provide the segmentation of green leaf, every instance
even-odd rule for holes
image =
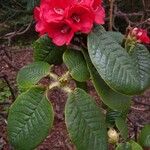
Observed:
[[[137,72],[137,75],[139,75],[139,80],[141,88],[141,91],[143,88],[143,91],[149,87],[150,85],[150,54],[149,52],[144,45],[139,44],[139,46],[138,44],[132,52],[131,55],[132,60],[135,64],[135,66],[134,66]]]
[[[102,31],[97,27],[89,34],[88,39],[88,49],[90,56],[92,62],[98,72],[102,78],[110,87],[119,92],[124,94],[131,95],[138,94],[142,92],[150,86],[150,54],[144,45],[138,45],[133,49],[133,53],[129,54],[127,52],[116,40],[105,31]]]
[[[108,123],[108,127],[109,125],[110,127],[115,125],[115,122],[116,118],[123,116],[121,115],[123,114],[117,111],[112,110],[108,110],[106,116],[106,122]]]
[[[143,150],[143,149],[139,144],[132,140],[130,142],[132,149],[133,150]]]
[[[67,127],[71,138],[74,144],[76,145],[77,149],[78,150],[107,150],[107,136],[106,127],[103,114],[101,113],[100,109],[96,104],[92,98],[83,90],[79,89],[77,89],[69,95],[65,109],[65,115]]]
[[[86,60],[90,73],[93,83],[97,92],[102,99],[103,103],[107,105],[109,107],[114,110],[116,110],[120,112],[128,112],[129,106],[130,108],[131,101],[131,97],[121,94],[112,90],[104,81],[100,76],[95,68],[92,64],[90,59],[87,53],[85,52],[87,51],[83,51],[84,56]]]
[[[144,147],[150,147],[150,125],[145,125],[141,132],[139,136],[139,143]]]
[[[26,66],[20,70],[17,77],[17,81],[19,88],[20,89],[24,91],[30,88],[39,82],[41,78],[42,79],[44,77],[49,74],[50,70],[50,65],[48,63],[44,62],[36,62],[31,64],[30,64]]]
[[[27,10],[29,11],[33,11],[33,8],[38,4],[39,0],[29,0],[31,1],[26,0],[27,4]]]
[[[126,143],[122,143],[118,144],[117,148],[115,149],[118,150],[143,150],[141,146],[137,143],[135,141],[131,140],[131,141]]]
[[[19,96],[10,108],[8,119],[8,134],[9,140],[13,147],[17,150],[32,150],[38,146],[46,137],[49,133],[49,131],[52,127],[54,116],[52,106],[50,102],[48,100],[45,95],[45,90],[41,88],[37,87],[34,87]]]
[[[46,62],[50,64],[57,64],[62,63],[62,56],[64,52],[64,49],[66,48],[62,47],[58,47],[54,45],[51,41],[48,36],[45,36],[47,35],[41,37],[36,41],[35,41],[33,45],[34,51],[34,60],[37,61],[42,61]]]
[[[123,138],[126,140],[128,137],[128,127],[126,122],[124,118],[119,117],[117,118],[116,118],[115,122],[118,129],[119,130],[122,137]]]
[[[133,150],[130,143],[128,142],[126,143],[122,143],[118,144],[118,147],[117,145],[116,150]]]
[[[107,31],[109,32],[105,33],[112,37],[115,41],[121,45],[123,41],[124,37],[124,35],[123,35],[119,32]]]
[[[67,66],[69,70],[72,77],[76,80],[80,82],[83,82],[89,79],[90,76],[89,73],[86,63],[83,56],[81,52],[76,51],[72,50],[68,50],[64,53],[63,58],[64,62]]]

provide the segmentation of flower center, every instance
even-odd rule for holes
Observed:
[[[54,10],[57,14],[62,15],[64,12],[65,11],[61,8],[54,8]]]
[[[72,18],[73,20],[78,23],[80,22],[80,17],[78,15],[74,14],[73,13]]]
[[[64,33],[69,33],[70,31],[70,27],[66,25],[64,25],[61,30],[61,33],[66,34]]]

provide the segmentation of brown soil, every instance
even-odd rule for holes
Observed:
[[[75,147],[71,142],[68,135],[65,124],[64,117],[64,107],[66,102],[67,96],[61,91],[57,89],[49,93],[49,97],[54,107],[55,115],[55,119],[53,128],[51,132],[47,138],[45,140],[37,149],[38,150],[75,150]],[[23,67],[23,66],[32,62],[32,49],[21,49],[17,48],[1,47],[0,52],[0,76],[5,75],[6,75],[16,95],[17,95],[16,76],[19,69]],[[136,139],[138,135],[139,131],[143,126],[144,124],[149,123],[150,123],[150,91],[146,91],[143,96],[137,96],[133,98],[134,102],[133,101],[132,107],[128,116],[128,125],[130,133],[130,137],[134,138]],[[7,123],[6,117],[7,119],[7,114],[4,114],[0,119],[0,150],[10,150],[12,149],[7,139],[7,133],[6,129]],[[59,75],[63,74],[66,70],[66,68],[63,64],[59,66],[55,66],[55,72]],[[90,83],[88,85],[88,90],[91,95],[95,98],[98,103],[99,101],[97,95],[94,89]],[[7,56],[4,52],[4,48],[8,50],[6,51],[11,51],[11,54],[12,60],[10,61]],[[2,112],[4,106],[0,106],[0,112]],[[11,63],[5,63],[9,61]],[[11,96],[9,99],[12,100]]]

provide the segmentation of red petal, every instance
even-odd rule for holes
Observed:
[[[104,8],[102,7],[98,9],[95,13],[95,22],[98,24],[104,24],[105,12]]]
[[[40,8],[39,7],[35,7],[34,10],[34,17],[37,22],[40,18],[39,16],[40,14]]]

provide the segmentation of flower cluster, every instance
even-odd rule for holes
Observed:
[[[134,37],[135,38],[137,42],[142,43],[150,44],[150,37],[148,37],[148,35],[147,30],[145,30],[140,28],[134,27],[136,28],[133,28],[130,34],[130,36]]]
[[[102,6],[102,0],[41,0],[41,2],[40,6],[35,8],[34,11],[34,15],[36,22],[36,31],[40,33],[40,35],[42,35],[46,33],[53,41],[56,45],[61,46],[65,44],[67,44],[68,45],[71,41],[73,37],[76,32],[88,33],[90,32],[92,28],[94,23],[100,24],[104,24],[104,20],[105,14],[104,8]]]

